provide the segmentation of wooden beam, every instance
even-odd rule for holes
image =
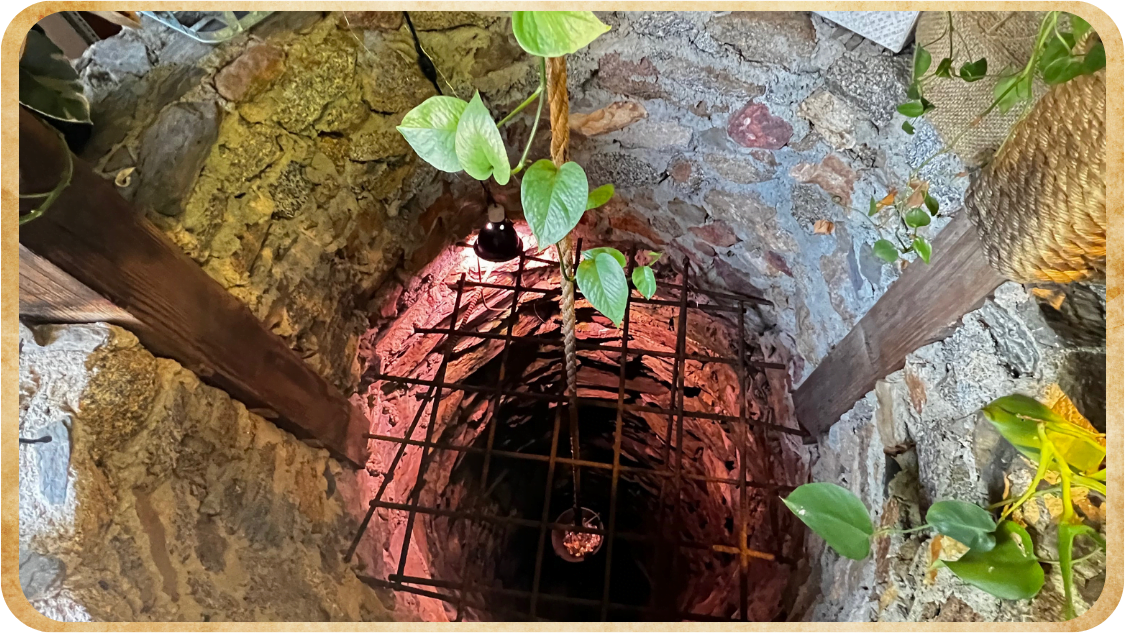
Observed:
[[[19,319],[34,322],[63,323],[83,323],[106,322],[129,328],[136,328],[141,324],[131,315],[78,281],[48,261],[36,255],[20,243],[19,248]]]
[[[357,466],[365,465],[368,453],[364,433],[369,430],[365,417],[347,398],[314,371],[276,335],[269,331],[250,310],[208,275],[116,191],[113,185],[95,174],[87,164],[74,157],[73,181],[44,215],[20,227],[20,244],[50,263],[139,323],[131,329],[152,353],[175,359],[206,382],[222,389],[251,408],[260,410],[282,427],[329,450]],[[21,109],[19,134],[21,186],[27,192],[51,191],[65,167],[64,149],[57,135],[32,115]],[[43,290],[42,300],[64,293],[68,301],[84,296],[71,284],[35,269],[26,276]],[[39,201],[21,201],[21,212]],[[21,259],[21,293],[24,277]],[[102,302],[100,309],[113,311]]]
[[[934,241],[932,261],[929,265],[919,261],[912,263],[837,346],[824,358],[810,376],[794,391],[793,398],[798,422],[814,437],[824,433],[863,396],[873,389],[878,380],[903,367],[908,354],[925,345],[944,338],[963,315],[979,307],[1004,280],[989,264],[980,244],[975,230],[966,213],[960,212],[941,232]]]

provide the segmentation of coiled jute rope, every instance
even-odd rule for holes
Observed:
[[[1082,76],[1051,88],[1014,127],[1010,135],[970,187],[965,200],[966,208],[992,265],[1005,277],[1021,283],[1066,283],[1080,281],[1104,283],[1106,259],[1105,154],[1105,115],[1106,97],[1105,70]]]
[[[547,60],[548,79],[547,96],[549,107],[551,135],[551,159],[556,167],[561,167],[567,160],[569,141],[569,99],[567,87],[567,73],[565,57],[554,57]],[[561,300],[562,326],[568,394],[577,395],[577,363],[575,321],[575,285],[571,276],[573,272],[573,240],[569,233],[557,245],[562,272],[561,279]]]

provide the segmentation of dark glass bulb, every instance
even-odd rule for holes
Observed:
[[[479,232],[474,247],[474,252],[482,259],[492,262],[505,262],[518,257],[522,249],[522,243],[512,223],[505,219],[499,222],[489,222]]]

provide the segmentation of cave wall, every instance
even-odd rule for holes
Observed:
[[[26,597],[44,616],[61,621],[367,621],[389,620],[389,611],[375,591],[359,581],[342,559],[342,552],[358,524],[351,512],[358,506],[356,473],[344,470],[322,449],[314,449],[252,412],[220,390],[201,384],[194,374],[173,361],[152,357],[129,331],[105,324],[21,326],[19,376],[20,438],[51,438],[45,443],[20,443],[19,457],[20,580]]]

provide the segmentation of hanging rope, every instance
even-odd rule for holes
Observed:
[[[548,80],[547,95],[550,111],[551,143],[551,158],[556,167],[561,167],[567,160],[569,141],[569,101],[567,89],[567,74],[565,58],[557,57],[547,59]],[[570,233],[557,244],[561,268],[563,272],[561,282],[561,299],[562,325],[568,392],[576,397],[577,389],[577,365],[575,319],[575,289],[572,274],[574,262],[573,257],[573,240]]]
[[[577,372],[578,368],[576,342],[575,283],[572,277],[574,269],[574,246],[572,236],[568,234],[555,245],[558,251],[561,271],[561,313],[565,363],[569,403],[569,417],[571,457],[576,460],[580,459],[579,433],[577,415]],[[547,97],[550,109],[551,145],[551,159],[556,167],[560,167],[566,162],[569,144],[569,98],[567,88],[567,75],[565,57],[547,58]],[[575,464],[572,468],[574,525],[582,525],[583,514],[580,504],[580,468]]]

